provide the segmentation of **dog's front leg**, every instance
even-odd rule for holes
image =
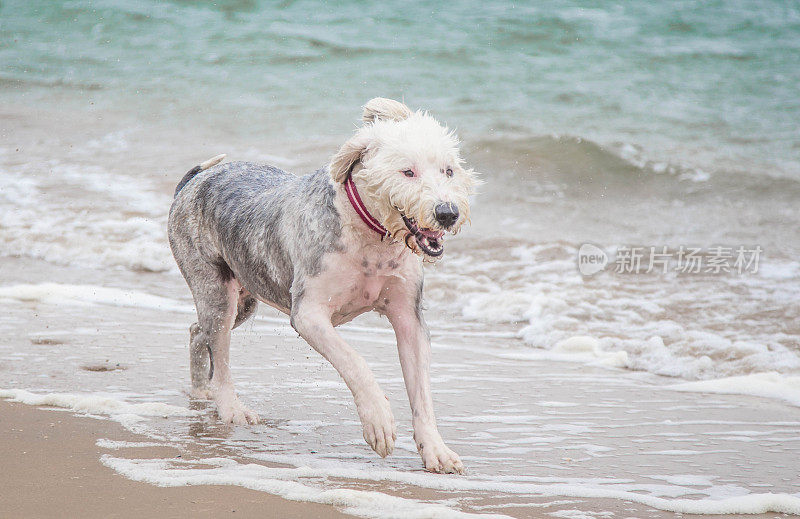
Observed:
[[[388,317],[395,331],[401,365],[411,408],[415,443],[427,471],[464,474],[464,467],[458,455],[446,446],[438,430],[434,413],[429,374],[430,360],[430,340],[424,319],[421,312],[419,295],[403,294],[403,288],[396,290],[398,297],[388,296],[392,302],[385,310]]]
[[[331,322],[331,316],[325,308],[305,302],[298,307],[293,307],[291,321],[293,327],[311,346],[333,365],[347,385],[354,398],[362,425],[364,438],[371,448],[383,458],[392,453],[396,436],[395,422],[389,403],[363,358],[338,335]]]

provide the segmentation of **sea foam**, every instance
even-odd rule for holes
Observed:
[[[293,468],[272,468],[257,464],[241,464],[231,460],[215,459],[184,461],[176,459],[126,459],[104,455],[100,460],[107,466],[130,479],[167,487],[198,485],[233,485],[265,492],[295,501],[327,504],[341,507],[348,513],[359,516],[393,519],[423,518],[438,519],[489,518],[501,519],[509,516],[494,514],[472,514],[459,511],[437,503],[429,503],[419,500],[394,496],[379,492],[340,488],[321,488],[299,481],[303,478],[316,478],[325,476],[307,467]],[[198,464],[198,461],[209,468],[187,468],[183,464]]]
[[[356,470],[303,467],[291,468],[276,468],[255,464],[244,464],[224,459],[200,460],[210,468],[185,467],[197,461],[170,459],[125,459],[104,455],[103,463],[129,478],[162,486],[211,485],[234,485],[270,493],[292,500],[331,504],[344,507],[346,512],[367,517],[412,517],[455,518],[476,516],[451,509],[440,504],[433,504],[391,496],[378,492],[312,486],[300,481],[342,478],[375,481],[391,481],[451,492],[458,491],[474,492],[478,491],[557,498],[613,499],[638,503],[666,511],[691,514],[758,514],[771,512],[800,514],[800,496],[787,494],[758,493],[730,496],[725,486],[710,490],[716,496],[698,499],[676,498],[681,495],[699,493],[697,478],[680,478],[671,485],[632,485],[624,483],[533,483],[504,481],[500,478],[484,479],[443,477],[439,475],[419,474],[364,469]],[[677,496],[672,498],[641,492],[654,490],[663,495]],[[500,514],[487,517],[505,517]]]
[[[0,389],[0,397],[31,405],[59,407],[81,413],[114,416],[140,416],[157,417],[198,416],[201,412],[160,402],[129,403],[112,397],[92,394],[84,395],[65,393],[56,393],[38,394],[22,389]]]
[[[723,394],[749,395],[781,400],[800,407],[800,377],[783,375],[775,372],[768,372],[764,373],[756,373],[748,375],[701,381],[688,382],[667,386],[668,389],[679,391],[686,391]]]
[[[175,300],[130,289],[122,289],[91,285],[84,285],[49,283],[19,284],[0,287],[0,299],[13,299],[21,301],[32,301],[53,304],[89,305],[96,304],[112,306],[143,308],[155,310],[179,312],[192,312],[192,307]]]

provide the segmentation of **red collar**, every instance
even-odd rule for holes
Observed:
[[[367,226],[380,235],[382,240],[389,234],[386,228],[373,216],[372,216],[364,205],[361,199],[350,174],[347,175],[344,184],[346,193],[353,208]]]

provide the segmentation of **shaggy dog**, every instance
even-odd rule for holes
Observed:
[[[393,415],[388,401],[362,357],[333,328],[371,310],[387,316],[395,332],[400,361],[413,416],[414,439],[427,471],[464,473],[460,458],[444,444],[436,425],[429,381],[430,347],[429,336],[421,310],[423,286],[423,259],[435,259],[444,252],[444,232],[456,233],[469,215],[468,199],[477,183],[474,172],[463,167],[455,135],[425,112],[412,112],[404,103],[378,97],[368,102],[363,111],[364,124],[337,152],[328,166],[301,178],[271,166],[239,162],[219,164],[225,156],[216,157],[190,170],[178,185],[169,215],[168,234],[173,254],[193,296],[199,320],[190,329],[192,396],[215,400],[221,420],[237,424],[257,423],[257,415],[237,400],[229,367],[230,332],[253,314],[259,300],[289,314],[292,327],[339,372],[354,397],[366,441],[382,458],[392,452],[396,435]]]

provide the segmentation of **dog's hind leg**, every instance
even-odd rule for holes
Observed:
[[[195,398],[209,399],[214,398],[209,384],[214,372],[213,363],[210,354],[210,345],[205,335],[201,335],[198,323],[194,323],[190,328],[190,369],[192,385],[191,396]],[[238,297],[237,314],[233,326],[234,330],[253,315],[257,308],[257,300],[243,289]]]
[[[256,414],[242,405],[235,393],[229,365],[230,332],[236,323],[237,311],[239,306],[240,286],[228,269],[219,269],[212,265],[193,265],[194,269],[191,276],[187,277],[193,295],[198,316],[198,321],[191,329],[191,368],[193,392],[196,396],[211,396],[216,402],[219,415],[223,422],[239,424],[255,423],[259,420]],[[249,305],[250,309],[243,316],[243,320],[253,313],[256,305]],[[210,362],[206,372],[206,357]]]
[[[206,335],[200,333],[200,328],[197,322],[190,326],[190,370],[192,387],[190,395],[194,398],[209,399],[213,396],[209,385],[211,377],[213,373],[210,363],[210,349]]]

